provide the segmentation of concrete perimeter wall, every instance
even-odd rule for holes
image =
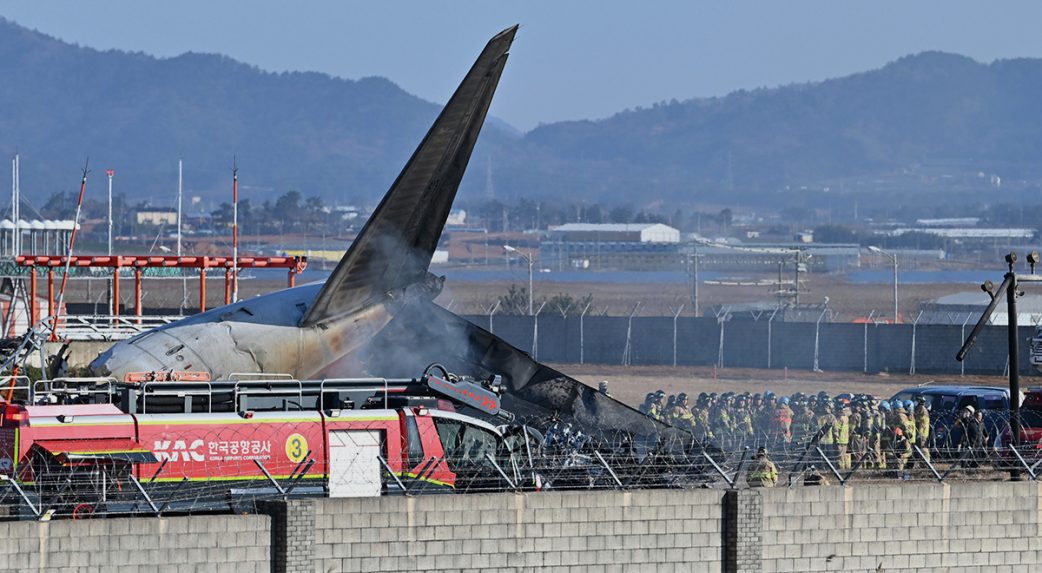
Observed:
[[[41,522],[0,522],[0,537],[8,548],[0,554],[0,571],[59,571],[71,573],[117,572],[122,573],[210,572],[259,573],[270,571],[270,518],[262,515],[243,516],[210,516],[155,518],[126,518]]]
[[[675,491],[671,490],[622,492],[566,492],[494,495],[439,496],[350,500],[325,500],[315,504],[315,525],[313,571],[375,572],[380,571],[516,571],[547,570],[688,571],[722,571],[721,490]]]
[[[1042,484],[1034,482],[955,482],[945,485],[927,483],[731,490],[674,490],[479,494],[351,499],[315,499],[265,503],[263,508],[270,516],[216,516],[0,523],[9,549],[0,558],[3,571],[259,571],[292,572],[468,571],[479,572],[568,571],[706,571],[710,572],[933,571],[1009,572],[1042,570]]]
[[[864,571],[970,571],[993,572],[1037,571],[1042,563],[1040,528],[1042,498],[1038,482],[984,482],[978,483],[929,484],[810,488],[806,487],[741,491],[738,495],[746,506],[761,505],[762,567],[747,570],[770,572]]]

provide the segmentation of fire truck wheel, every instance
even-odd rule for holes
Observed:
[[[95,508],[92,504],[86,503],[80,503],[75,506],[72,512],[72,519],[76,520],[79,519],[87,519],[93,516]]]

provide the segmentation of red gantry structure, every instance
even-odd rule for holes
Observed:
[[[127,255],[71,256],[46,255],[41,256],[18,256],[15,260],[17,265],[28,267],[30,271],[29,306],[31,310],[30,324],[36,324],[39,319],[35,306],[38,275],[38,268],[46,269],[48,285],[48,311],[51,316],[55,314],[54,268],[68,266],[72,268],[113,268],[113,300],[118,301],[120,297],[120,273],[122,269],[134,269],[134,288],[135,316],[142,316],[142,282],[143,268],[166,268],[199,269],[200,312],[206,312],[206,270],[223,268],[225,272],[224,302],[229,305],[232,295],[233,271],[235,264],[232,257],[222,256],[179,256]],[[237,268],[279,268],[288,270],[288,287],[295,286],[296,275],[301,273],[307,268],[307,257],[238,257]],[[119,317],[119,304],[114,304],[113,315]]]

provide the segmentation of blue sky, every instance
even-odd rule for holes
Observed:
[[[961,53],[983,61],[1012,57],[1042,57],[1042,2],[896,1],[851,2],[830,0],[641,2],[537,0],[508,3],[487,0],[350,2],[343,0],[313,0],[308,2],[180,0],[1,1],[0,15],[64,40],[102,49],[115,48],[169,57],[188,51],[222,53],[269,70],[313,70],[349,78],[377,75],[390,78],[408,91],[431,101],[444,101],[489,36],[513,23],[523,24],[491,113],[526,130],[542,122],[603,117],[621,110],[664,100],[721,95],[739,89],[824,79],[873,68],[910,53],[933,49]]]

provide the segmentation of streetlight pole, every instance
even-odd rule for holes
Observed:
[[[533,261],[531,253],[526,254],[513,247],[508,245],[503,245],[504,252],[513,253],[525,260],[528,266],[528,313],[531,317],[534,313],[533,295]]]
[[[113,253],[112,237],[113,235],[113,208],[112,203],[113,199],[112,195],[114,170],[109,168],[106,172],[108,180],[108,241],[107,248],[108,254],[110,257]]]
[[[898,320],[898,262],[897,255],[883,250],[878,247],[870,246],[867,248],[872,252],[884,255],[891,260],[893,269],[893,324],[897,324]]]

